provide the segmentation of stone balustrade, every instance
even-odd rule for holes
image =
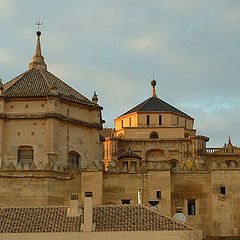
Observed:
[[[206,148],[206,154],[222,155],[220,154],[224,155],[228,154],[231,155],[229,154],[239,155],[240,153],[240,148],[229,148],[225,147],[227,148]]]

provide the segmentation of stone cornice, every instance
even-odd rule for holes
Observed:
[[[72,179],[76,177],[76,174],[72,173],[64,173],[52,171],[43,171],[39,170],[31,171],[25,171],[21,170],[23,171],[0,171],[0,178],[52,178],[62,180],[68,180]]]
[[[53,118],[58,120],[65,121],[79,125],[85,126],[88,127],[92,127],[100,129],[102,129],[102,125],[99,123],[91,123],[75,119],[71,118],[72,117],[61,115],[63,114],[55,113],[43,113],[41,114],[0,114],[0,119],[6,119],[4,120],[10,119],[8,120],[17,119],[44,119]]]

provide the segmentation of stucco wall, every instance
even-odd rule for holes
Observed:
[[[143,190],[143,202],[146,206],[150,206],[149,205],[148,201],[156,197],[156,191],[161,191],[162,195],[159,205],[159,211],[170,216],[171,214],[170,184],[170,171],[149,171],[148,174],[136,174],[112,173],[108,173],[104,174],[103,179],[103,204],[115,204],[119,205],[122,204],[121,200],[125,200],[127,199],[131,200],[131,204],[138,204],[137,192],[138,188]]]
[[[202,229],[204,233],[208,235],[212,233],[212,206],[213,208],[211,189],[211,177],[210,173],[206,172],[205,173],[197,172],[192,173],[188,172],[184,173],[171,173],[171,187],[172,217],[176,211],[176,207],[182,207],[183,212],[187,219],[187,224],[188,224],[196,229]],[[196,215],[188,215],[188,211],[187,202],[190,199],[195,199],[196,209]]]
[[[240,183],[239,179],[240,169],[233,170],[235,169],[227,169],[225,170],[216,170],[211,172],[211,181],[212,199],[213,229],[213,233],[222,236],[226,235],[230,235],[239,236],[240,234],[239,225],[240,227]],[[220,186],[224,186],[226,189],[226,195],[222,195],[220,191]]]
[[[147,115],[149,115],[150,122],[149,126],[156,127],[162,126],[163,127],[178,126],[185,127],[191,129],[193,128],[194,120],[177,114],[171,113],[157,112],[159,113],[151,112],[140,112],[138,113],[134,113],[126,115],[123,116],[116,119],[115,120],[115,126],[117,131],[121,129],[122,129],[122,124],[123,122],[123,127],[147,127]],[[159,115],[163,116],[162,117],[162,123],[163,124],[159,125]],[[129,118],[131,118],[131,126],[128,124],[130,123]],[[178,125],[177,122],[177,117],[178,119]],[[185,123],[185,119],[186,121],[186,126]]]
[[[64,101],[60,101],[58,98],[52,97],[47,98],[24,99],[11,99],[8,101],[0,100],[0,113],[7,116],[0,120],[0,162],[4,161],[7,165],[12,161],[15,167],[17,164],[18,150],[19,146],[27,145],[33,147],[34,153],[34,161],[37,167],[41,162],[45,166],[46,163],[67,165],[68,151],[76,151],[81,156],[81,167],[87,167],[93,163],[99,167],[101,160],[101,147],[99,139],[99,129],[88,124],[100,124],[100,110],[90,108],[84,105]],[[44,116],[50,113],[54,116],[46,117]],[[61,116],[55,119],[54,114]],[[65,119],[72,118],[71,122]],[[64,119],[61,120],[62,115],[64,115]],[[77,122],[72,122],[76,120]]]
[[[4,234],[0,234],[0,239],[3,240],[43,240],[41,239],[50,240],[77,240],[81,239],[92,240],[100,240],[98,239],[111,240],[113,239],[118,240],[143,240],[147,239],[156,240],[201,240],[201,232],[195,231],[149,231],[143,232],[139,231],[137,232],[88,232],[66,233],[30,233]]]

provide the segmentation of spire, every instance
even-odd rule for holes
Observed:
[[[157,97],[155,89],[156,83],[157,82],[153,79],[151,82],[152,87],[153,89],[152,88],[152,93],[151,97]]]
[[[232,144],[230,136],[229,135],[228,144],[228,145],[232,145]]]
[[[38,31],[36,32],[37,38],[36,51],[34,56],[33,59],[33,63],[32,61],[29,65],[29,69],[35,68],[38,69],[47,69],[47,66],[44,60],[44,57],[42,56],[41,49],[40,39],[41,33],[42,32]]]

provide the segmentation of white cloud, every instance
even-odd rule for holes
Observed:
[[[235,30],[240,28],[239,24],[240,20],[240,11],[239,7],[237,8],[229,10],[231,11],[226,11],[224,16],[223,17],[222,24],[227,30],[232,29],[230,30]]]
[[[129,40],[128,45],[129,49],[137,52],[145,54],[148,53],[153,53],[158,50],[159,51],[164,52],[168,48],[167,43],[167,42],[164,37],[156,36],[155,36],[148,34],[142,35],[142,34],[140,35],[135,37]]]
[[[13,14],[14,10],[13,4],[11,0],[0,0],[0,19],[3,19],[8,17]]]
[[[162,34],[156,34],[152,32],[148,33],[145,33],[134,37],[127,41],[126,46],[129,50],[135,53],[143,55],[143,56],[147,54],[152,56],[152,59],[159,58],[166,63],[177,65],[181,65],[187,63],[187,56],[177,49],[175,47],[168,38],[168,37]]]
[[[1,64],[5,64],[16,63],[16,60],[13,54],[14,53],[11,53],[8,51],[4,49],[1,49],[0,47],[0,62]]]
[[[96,66],[94,67],[78,64],[71,64],[55,63],[48,68],[60,78],[76,88],[80,93],[88,91],[88,95],[92,94],[94,89],[100,94],[99,99],[104,102],[109,102],[117,108],[127,104],[132,95],[133,91],[137,91],[142,86],[136,86],[136,82],[128,77],[123,75],[112,72],[110,68],[109,70]]]

